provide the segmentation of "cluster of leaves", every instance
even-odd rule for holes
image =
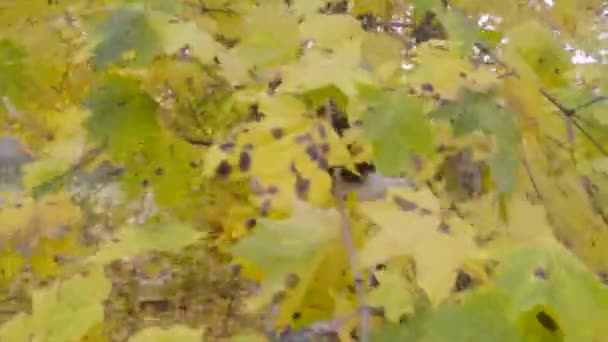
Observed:
[[[208,339],[301,341],[326,336],[342,340],[405,341],[491,340],[598,341],[606,334],[608,314],[608,192],[606,79],[606,64],[573,64],[564,45],[601,48],[602,0],[566,0],[554,2],[401,0],[264,0],[155,1],[78,0],[72,1],[0,1],[0,123],[5,136],[19,141],[23,150],[11,154],[0,150],[0,167],[9,162],[22,164],[22,188],[0,193],[0,285],[5,322],[0,327],[0,341],[130,340],[135,341],[196,341]],[[171,317],[150,322],[145,311],[148,304]],[[235,311],[247,312],[248,321],[229,329],[226,321],[242,319]],[[218,315],[213,296],[227,308]]]

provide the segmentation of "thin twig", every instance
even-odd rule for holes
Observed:
[[[360,321],[359,342],[369,342],[368,334],[369,328],[368,329],[369,312],[366,308],[366,300],[363,277],[358,265],[356,250],[350,224],[344,197],[348,194],[341,188],[341,184],[337,183],[334,189],[334,193],[338,203],[338,208],[341,218],[341,223],[343,243],[346,250],[347,251],[356,294],[358,298],[359,306],[361,309],[360,313],[361,317]],[[337,170],[334,170],[334,180],[338,181],[340,178]]]

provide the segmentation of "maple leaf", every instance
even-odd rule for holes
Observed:
[[[104,265],[118,259],[129,258],[151,251],[157,251],[176,252],[202,238],[205,235],[192,229],[188,225],[180,224],[153,225],[135,226],[130,225],[122,227],[111,241],[102,246],[98,252],[87,259],[90,262]]]
[[[159,34],[163,52],[168,55],[173,55],[179,53],[185,55],[190,55],[196,57],[200,62],[205,64],[212,63],[214,58],[223,51],[222,46],[215,40],[211,34],[192,21],[173,22],[169,16],[162,12],[155,12],[150,19],[151,24]]]
[[[95,41],[94,53],[96,66],[100,68],[104,68],[117,61],[123,59],[125,53],[135,51],[135,56],[134,60],[135,64],[140,66],[150,62],[160,49],[161,41],[157,31],[151,25],[145,13],[143,4],[139,4],[135,3],[122,6],[115,11],[110,18],[97,29],[102,38]]]
[[[77,340],[84,336],[90,329],[104,320],[104,312],[102,301],[110,294],[111,284],[105,277],[102,267],[92,267],[85,276],[77,275],[63,282],[56,282],[47,287],[35,290],[32,295],[32,315],[23,314],[18,315],[0,328],[0,339],[13,340],[9,337],[21,336],[53,342]]]
[[[238,261],[246,261],[245,265],[249,265],[258,269],[262,274],[263,279],[262,286],[263,291],[257,298],[253,298],[249,303],[250,309],[256,309],[263,305],[268,305],[271,295],[282,289],[288,281],[289,276],[297,279],[296,290],[291,290],[281,308],[276,324],[287,324],[291,319],[294,310],[300,307],[309,287],[314,285],[315,276],[321,264],[328,260],[327,256],[340,245],[339,235],[340,229],[340,216],[336,210],[317,208],[305,202],[297,201],[293,207],[293,212],[287,220],[277,220],[259,219],[255,233],[237,242],[230,250],[236,256]]]
[[[305,117],[306,107],[302,101],[290,95],[283,94],[276,96],[258,96],[260,111],[264,112],[264,120],[241,125],[235,129],[235,137],[224,143],[214,145],[206,154],[203,175],[223,179],[242,179],[249,176],[248,180],[253,184],[253,200],[261,205],[266,202],[278,211],[288,210],[294,196],[320,206],[327,206],[332,200],[331,188],[332,180],[327,168],[333,165],[350,165],[350,155],[346,146],[340,139],[336,132],[324,121]]]
[[[459,224],[452,224],[442,221],[438,215],[439,203],[429,190],[410,191],[389,186],[386,199],[376,201],[359,203],[361,212],[379,226],[380,230],[376,235],[372,235],[359,253],[360,267],[364,268],[389,261],[393,258],[406,255],[412,256],[416,263],[418,283],[426,292],[433,303],[437,304],[447,297],[451,290],[457,275],[457,269],[463,264],[466,259],[474,254],[476,249],[469,226]]]
[[[383,307],[385,315],[390,321],[397,322],[404,313],[409,313],[413,311],[414,301],[411,281],[406,278],[402,269],[397,265],[389,264],[386,269],[373,273],[379,284],[376,288],[371,290],[366,299],[370,305]]]
[[[500,192],[508,192],[513,190],[515,186],[517,171],[519,164],[518,157],[519,135],[514,119],[514,114],[510,111],[500,107],[486,94],[465,91],[459,101],[443,107],[431,114],[432,117],[453,119],[454,133],[458,136],[471,133],[478,130],[495,136],[499,144],[499,148],[489,160],[492,176]]]
[[[354,96],[357,92],[357,84],[370,84],[371,80],[368,72],[361,68],[361,49],[362,39],[347,40],[333,47],[333,53],[327,53],[316,50],[308,50],[305,55],[298,60],[290,64],[285,65],[282,69],[282,84],[277,88],[277,92],[296,93],[305,92],[320,89],[329,86],[335,86],[339,89],[347,96]]]
[[[550,240],[524,245],[518,248],[513,248],[500,254],[498,260],[500,264],[496,272],[496,286],[508,292],[512,302],[512,308],[506,311],[514,318],[531,310],[540,309],[548,318],[542,321],[553,321],[542,323],[547,330],[562,331],[568,341],[594,340],[606,333],[605,320],[608,315],[608,289],[578,260],[568,251],[556,242]]]
[[[380,172],[387,176],[399,176],[405,171],[412,171],[412,154],[417,153],[428,157],[434,150],[434,143],[431,128],[427,119],[423,113],[423,105],[415,98],[409,96],[404,91],[389,93],[370,88],[363,88],[360,95],[369,108],[364,118],[364,122],[367,134],[372,143],[375,164]]]
[[[496,74],[485,67],[476,67],[461,56],[460,43],[429,41],[417,46],[412,61],[415,67],[406,74],[407,84],[424,95],[439,95],[441,99],[457,99],[463,88],[475,91],[484,91],[493,88],[498,82]],[[439,64],[443,67],[438,68]]]
[[[509,298],[505,293],[491,289],[470,294],[460,303],[451,303],[442,305],[435,311],[422,311],[408,321],[408,325],[390,325],[385,329],[374,332],[373,337],[374,341],[445,341],[454,339],[460,341],[502,341],[509,342],[526,340],[518,333],[516,321],[510,319],[503,313],[509,307]]]
[[[364,33],[359,22],[350,15],[340,15],[338,14],[329,16],[322,14],[315,14],[307,17],[299,26],[301,37],[306,40],[311,40],[314,48],[323,49],[332,49],[337,45],[339,45],[350,39],[356,39],[362,37]]]

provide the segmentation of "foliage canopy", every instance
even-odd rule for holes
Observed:
[[[604,341],[608,317],[608,71],[604,54],[607,9],[601,0],[512,1],[492,0],[280,0],[138,1],[124,0],[22,1],[0,0],[0,318],[0,341],[164,341],[239,340],[307,341],[323,335],[349,341]]]

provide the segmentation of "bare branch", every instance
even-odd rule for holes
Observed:
[[[360,321],[359,342],[369,342],[369,329],[368,325],[369,317],[369,312],[366,308],[366,298],[362,273],[359,269],[357,258],[356,250],[350,224],[345,201],[345,196],[349,193],[344,191],[339,182],[336,182],[334,189],[334,194],[338,203],[338,208],[341,218],[341,223],[343,243],[346,250],[347,251],[356,294],[358,299],[360,309]],[[339,171],[338,170],[334,170],[334,181],[340,180]]]

